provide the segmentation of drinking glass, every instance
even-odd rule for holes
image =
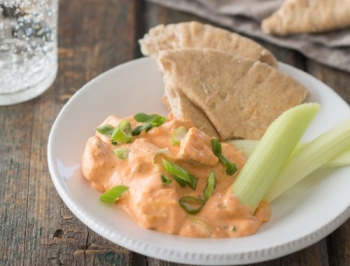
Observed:
[[[11,0],[13,1],[0,0],[0,105],[8,105],[26,101],[39,95],[49,88],[56,78],[58,65],[57,60],[57,31],[58,9],[58,0]]]

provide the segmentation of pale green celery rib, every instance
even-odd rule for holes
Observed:
[[[237,149],[241,151],[246,158],[249,158],[255,148],[259,142],[259,140],[230,140],[226,142],[233,144]],[[321,166],[322,168],[333,167],[339,167],[350,166],[350,148],[335,157]],[[293,152],[302,147],[302,146],[308,144],[306,143],[299,143]]]
[[[319,110],[321,105],[315,103],[305,103],[292,108],[286,111],[273,122],[269,127],[240,172],[232,187],[232,193],[238,197],[242,203],[248,205],[254,211],[282,169],[307,128]]]
[[[350,119],[323,134],[314,140],[306,144],[294,153],[292,154],[284,168],[276,180],[266,193],[264,200],[268,202],[271,202],[295,184],[315,170],[346,150],[350,149]]]

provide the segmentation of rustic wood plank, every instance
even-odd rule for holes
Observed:
[[[26,234],[25,228],[26,224],[26,212],[28,203],[27,201],[28,173],[30,165],[29,161],[30,153],[30,140],[32,136],[32,127],[25,127],[33,122],[33,115],[32,113],[33,103],[25,103],[27,104],[0,107],[0,119],[1,123],[0,138],[2,141],[0,147],[0,176],[1,180],[0,193],[1,202],[0,217],[0,265],[11,265],[20,264],[24,256],[24,241]]]

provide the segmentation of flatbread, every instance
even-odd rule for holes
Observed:
[[[194,126],[204,132],[211,137],[220,138],[216,130],[210,121],[202,110],[196,106],[191,103],[186,96],[182,91],[176,88],[171,86],[171,82],[164,81],[169,84],[165,90],[165,96],[162,101],[166,100],[165,104],[172,113],[174,117],[180,119],[189,120],[193,122]]]
[[[262,21],[262,30],[267,33],[284,36],[282,35],[305,33],[310,33],[323,32],[331,30],[344,28],[350,26],[350,0],[285,0],[279,9],[269,17]]]
[[[142,53],[146,56],[150,56],[157,58],[159,52],[163,50],[183,48],[212,48],[246,57],[263,62],[275,67],[277,66],[277,60],[271,52],[252,40],[235,33],[206,24],[202,24],[198,22],[193,21],[191,22],[186,22],[166,25],[159,25],[153,28],[139,41]]]
[[[232,55],[232,54],[212,49],[200,49],[189,48],[185,49],[164,50],[159,53],[158,62],[164,78],[165,90],[181,91],[193,105],[202,110],[217,131],[221,140],[236,139],[260,139],[268,127],[282,112],[303,102],[308,95],[308,91],[300,84],[289,76],[266,64],[246,58]]]

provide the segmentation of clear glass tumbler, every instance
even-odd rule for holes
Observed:
[[[57,31],[58,9],[58,0],[0,0],[0,105],[8,105],[26,101],[35,97],[47,90],[56,78],[58,65],[57,60]]]

